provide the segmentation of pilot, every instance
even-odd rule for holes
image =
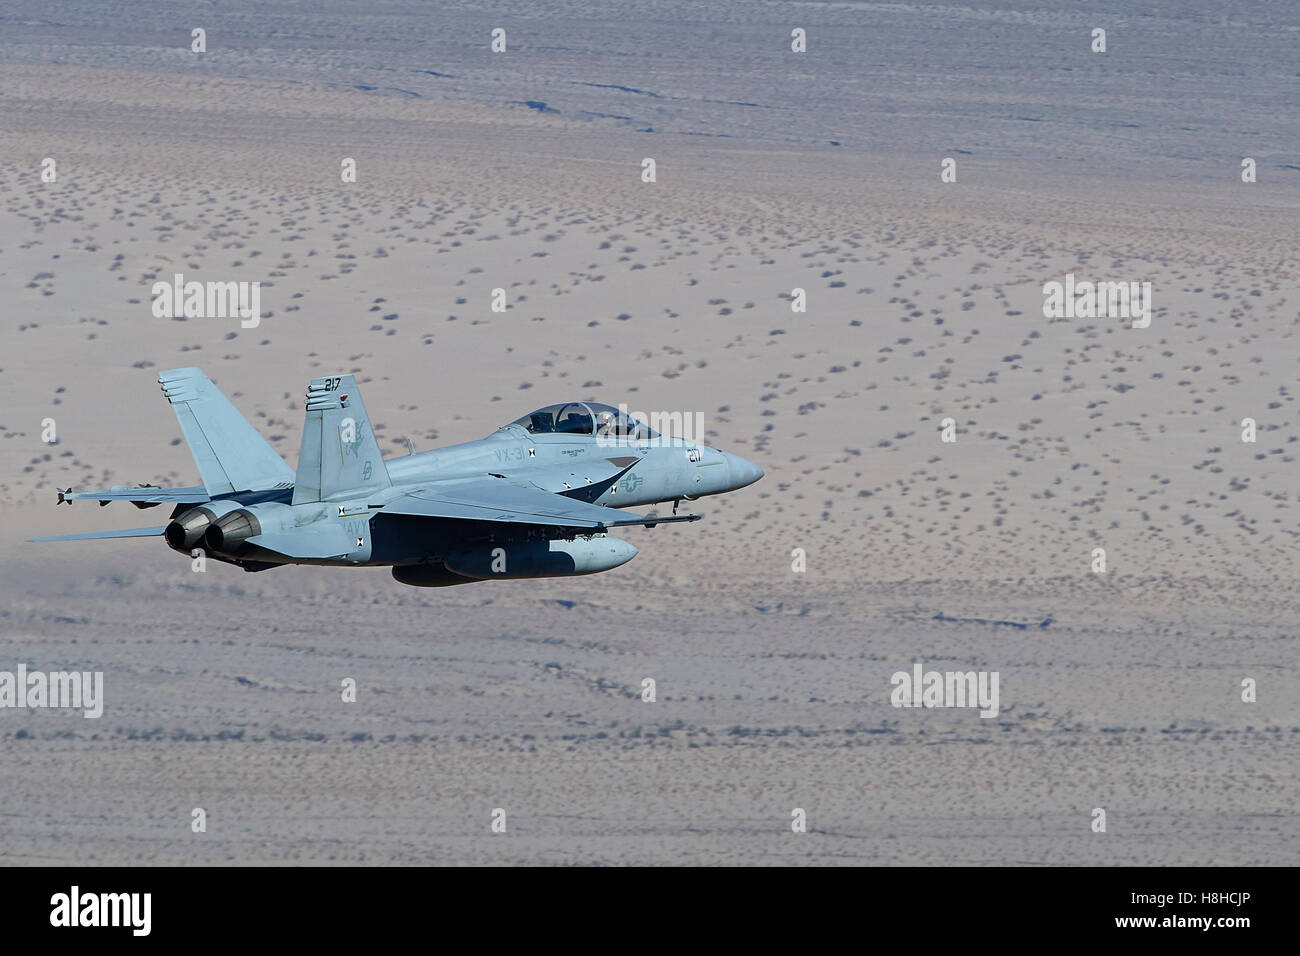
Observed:
[[[610,410],[601,410],[596,413],[596,433],[598,436],[613,435],[617,434],[616,427],[616,415]]]

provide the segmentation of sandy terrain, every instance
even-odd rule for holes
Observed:
[[[599,120],[608,88],[568,102],[555,96],[565,63],[536,66],[553,112],[514,103],[506,79],[474,75],[444,95],[391,95],[318,53],[283,71],[224,60],[199,74],[165,62],[54,45],[39,34],[0,51],[0,521],[0,666],[104,671],[105,716],[0,709],[0,863],[492,863],[1287,864],[1300,857],[1300,685],[1296,684],[1297,472],[1300,288],[1294,251],[1300,187],[1278,145],[1259,150],[1260,183],[1239,183],[1240,146],[1221,130],[1222,157],[1107,164],[1033,153],[1036,133],[986,130],[978,87],[955,128],[981,129],[1004,150],[959,157],[958,183],[940,184],[938,135],[907,136],[914,119],[879,129],[890,145],[783,136],[726,110],[699,120],[727,137],[691,137],[682,108],[658,114],[665,136]],[[693,505],[703,522],[627,532],[640,556],[604,576],[420,591],[395,584],[386,571],[288,568],[253,575],[213,563],[200,575],[159,540],[33,545],[26,537],[164,523],[167,509],[54,507],[55,488],[195,484],[198,477],[155,380],[159,370],[199,364],[294,465],[308,378],[355,371],[389,453],[478,438],[531,409],[571,397],[704,414],[709,442],[762,464],[762,483]],[[915,663],[1001,674],[1001,714],[890,707],[890,675]],[[1067,275],[1153,283],[1153,323],[1044,317],[1042,284]],[[193,279],[262,281],[263,321],[154,318],[149,286],[178,272]],[[1285,144],[1296,120],[1255,102],[1232,114]],[[1192,147],[1177,138],[1143,146],[1162,160]],[[853,106],[837,88],[816,122]],[[338,182],[342,157],[358,160],[358,183]],[[790,833],[791,808],[807,809],[809,833]],[[190,832],[191,808],[207,809],[208,833]],[[506,808],[508,833],[489,832],[494,807]],[[45,156],[58,160],[58,182],[40,182]],[[641,182],[642,158],[656,158],[658,182]],[[1094,807],[1107,809],[1107,833],[1090,832]],[[807,290],[808,312],[791,313],[793,288]],[[656,678],[658,701],[641,702],[642,678]],[[1240,441],[1244,417],[1257,420],[1258,442]],[[1240,700],[1244,677],[1258,681],[1258,702]],[[58,443],[41,443],[44,418],[56,419]],[[507,289],[508,311],[489,310],[495,287]],[[339,697],[346,677],[359,682],[356,704]],[[806,549],[807,572],[791,572],[793,548]],[[568,79],[604,83],[594,66]]]

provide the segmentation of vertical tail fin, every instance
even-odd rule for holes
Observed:
[[[207,492],[211,496],[241,491],[287,487],[294,480],[291,469],[199,368],[181,368],[161,372],[158,380],[176,415]]]
[[[339,492],[353,490],[361,491],[388,487],[391,483],[358,388],[353,375],[343,375],[311,379],[306,400],[307,412],[293,495],[293,504],[324,500]]]

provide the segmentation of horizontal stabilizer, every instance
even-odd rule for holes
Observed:
[[[60,491],[58,499],[59,503],[68,502],[75,500],[127,501],[152,504],[175,503],[201,503],[209,501],[211,497],[202,486],[184,488],[168,489],[146,486],[132,488],[116,487],[108,490],[92,491]]]
[[[32,539],[27,539],[31,542],[45,542],[62,541],[144,537],[160,535],[164,532],[165,526],[121,530],[117,531],[92,532],[72,534]]]
[[[401,496],[382,505],[371,505],[385,514],[563,527],[600,531],[616,527],[699,520],[699,515],[648,516],[632,514],[519,485],[500,479],[483,478],[469,481],[461,480],[433,486]]]

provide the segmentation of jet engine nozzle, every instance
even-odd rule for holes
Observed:
[[[215,520],[239,507],[238,502],[214,501],[186,511],[174,518],[165,528],[164,535],[167,545],[173,549],[187,554],[203,540],[206,531]]]
[[[204,532],[211,522],[211,518],[200,509],[193,509],[172,520],[165,529],[164,536],[169,547],[186,554],[203,536]]]
[[[220,554],[239,555],[245,548],[244,542],[249,538],[261,534],[262,530],[258,518],[250,511],[241,509],[231,512],[218,520],[208,528],[204,535],[204,543],[209,551]]]

